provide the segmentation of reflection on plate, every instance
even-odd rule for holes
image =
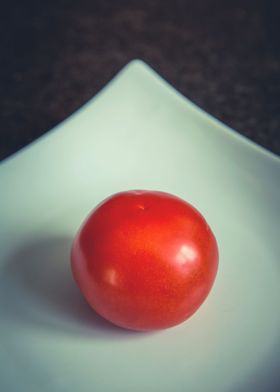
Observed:
[[[0,167],[1,194],[0,224],[0,389],[4,391],[105,391],[224,391],[275,391],[280,381],[278,368],[280,353],[280,315],[279,311],[280,289],[280,244],[279,240],[280,162],[279,158],[243,138],[198,108],[177,92],[141,61],[133,61],[95,98],[48,134],[2,163]],[[207,300],[191,319],[178,327],[156,333],[133,333],[116,328],[96,316],[84,302],[72,280],[69,265],[69,250],[72,239],[82,220],[99,201],[114,192],[135,188],[156,189],[174,193],[195,205],[205,216],[216,235],[220,249],[220,267],[215,286]]]

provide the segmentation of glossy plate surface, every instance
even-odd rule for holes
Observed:
[[[279,369],[280,351],[280,242],[279,238],[280,172],[279,158],[243,138],[198,108],[172,88],[144,63],[135,60],[122,70],[119,75],[92,100],[48,134],[2,163],[0,167],[1,200],[0,217],[0,391],[56,392],[159,391],[163,392],[208,391],[222,392],[277,391],[280,381]],[[177,327],[155,333],[135,333],[115,328],[94,314],[82,298],[71,277],[69,259],[69,252],[72,240],[81,223],[92,208],[104,198],[117,191],[142,188],[171,192],[191,202],[206,217],[218,240],[220,251],[220,264],[216,283],[208,299],[191,319]]]

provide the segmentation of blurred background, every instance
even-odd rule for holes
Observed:
[[[271,0],[143,0],[139,1],[111,0],[50,0],[42,2],[33,0],[10,0],[1,5],[0,18],[1,61],[0,66],[0,159],[7,157],[49,130],[76,110],[93,96],[130,60],[139,58],[145,61],[182,93],[201,107],[239,132],[275,153],[280,155],[280,2]]]

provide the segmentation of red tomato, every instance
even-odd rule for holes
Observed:
[[[184,321],[194,313],[206,298],[214,282],[218,265],[218,247],[214,236],[206,221],[198,211],[185,201],[168,193],[153,191],[128,191],[115,194],[99,204],[86,220],[74,240],[72,250],[72,269],[74,277],[81,291],[92,308],[106,319],[119,326],[130,329],[146,331],[171,327]]]

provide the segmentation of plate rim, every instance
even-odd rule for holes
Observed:
[[[64,119],[34,140],[2,160],[0,163],[0,169],[7,163],[14,160],[27,152],[35,146],[42,143],[47,139],[51,138],[55,134],[61,130],[61,128],[74,118],[79,115],[84,111],[109,89],[113,86],[118,79],[134,69],[138,69],[138,72],[144,71],[148,77],[152,77],[155,81],[157,80],[162,86],[167,88],[172,95],[181,101],[184,105],[188,105],[192,110],[202,121],[206,121],[217,128],[230,142],[232,140],[239,144],[245,146],[252,154],[258,154],[258,158],[261,157],[280,166],[280,156],[261,145],[244,135],[240,133],[199,106],[178,90],[167,80],[150,65],[145,62],[141,59],[135,58],[122,67],[99,91],[77,109]]]

